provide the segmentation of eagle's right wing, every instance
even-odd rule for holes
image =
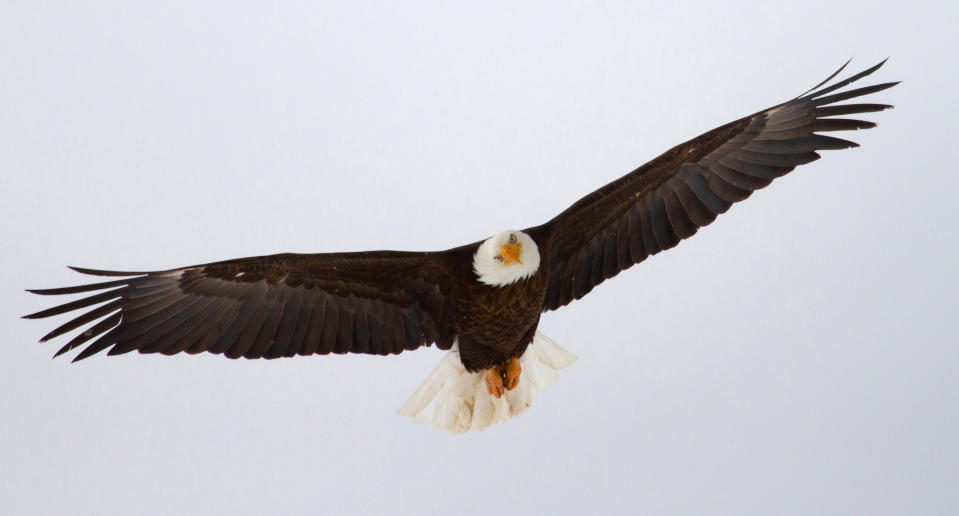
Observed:
[[[63,346],[57,356],[96,338],[74,360],[80,360],[110,347],[109,355],[134,351],[165,354],[211,352],[234,358],[274,358],[285,356],[338,353],[395,354],[435,342],[442,350],[451,348],[455,332],[448,295],[450,284],[442,253],[381,252],[318,254],[284,254],[239,259],[158,272],[129,273],[75,268],[78,272],[94,275],[124,277],[119,280],[62,288],[29,291],[37,294],[52,295],[94,292],[98,293],[24,317],[42,318],[100,305],[58,327],[40,340],[45,341],[91,323],[95,323]]]

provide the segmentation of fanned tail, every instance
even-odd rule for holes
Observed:
[[[486,388],[485,372],[470,373],[461,363],[457,343],[444,357],[436,368],[399,410],[398,414],[411,417],[414,422],[457,433],[484,429],[494,423],[501,423],[524,412],[532,403],[536,392],[551,387],[558,378],[558,371],[572,364],[576,357],[544,335],[538,332],[520,360],[522,371],[518,385],[498,399],[489,395]]]

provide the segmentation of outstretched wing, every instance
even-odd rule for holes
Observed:
[[[800,165],[819,159],[818,150],[844,149],[859,146],[853,142],[817,133],[872,128],[877,124],[841,116],[885,110],[893,106],[881,104],[834,104],[889,88],[899,83],[893,82],[832,93],[878,70],[884,62],[828,87],[822,87],[844,69],[845,65],[824,81],[802,96],[717,128],[675,147],[648,163],[585,197],[545,224],[525,231],[547,248],[549,278],[544,310],[556,309],[584,296],[598,284],[654,254],[673,247],[711,222],[732,205]]]
[[[99,293],[24,317],[42,318],[100,305],[58,327],[40,340],[46,341],[87,324],[96,322],[59,349],[57,356],[95,339],[73,361],[80,360],[110,347],[109,355],[134,351],[165,354],[211,352],[234,358],[274,358],[285,356],[338,353],[394,354],[436,342],[439,348],[448,349],[452,344],[454,330],[448,301],[449,281],[441,253],[380,252],[325,254],[287,254],[239,259],[158,272],[116,272],[73,268],[83,274],[124,277],[113,281],[29,292],[44,295]]]

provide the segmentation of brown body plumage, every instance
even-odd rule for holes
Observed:
[[[466,264],[468,271],[456,273],[451,299],[455,312],[455,328],[459,337],[460,355],[466,370],[473,371],[486,369],[505,363],[509,358],[521,356],[532,339],[538,324],[546,291],[547,277],[543,268],[526,280],[500,287],[485,285],[474,280],[472,272],[472,253],[468,251],[467,256],[454,254],[456,266],[461,268]]]

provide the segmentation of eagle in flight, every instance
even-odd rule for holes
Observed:
[[[125,272],[72,268],[79,273],[116,279],[63,288],[28,290],[39,295],[92,294],[24,317],[41,319],[94,306],[42,337],[46,341],[91,324],[56,352],[57,356],[86,344],[74,362],[108,349],[109,356],[131,352],[172,354],[210,352],[232,358],[268,358],[351,353],[391,355],[433,344],[449,353],[399,411],[417,422],[456,432],[481,429],[519,414],[530,405],[536,392],[552,385],[559,370],[571,364],[575,357],[536,330],[542,314],[581,298],[599,284],[652,255],[671,248],[774,179],[820,157],[817,151],[857,147],[853,142],[820,133],[873,128],[875,123],[846,117],[891,108],[886,104],[844,102],[893,87],[896,81],[840,91],[879,69],[885,62],[826,87],[847,65],[801,96],[726,124],[681,144],[583,198],[544,224],[526,229],[503,231],[485,240],[438,252],[377,251],[321,254],[282,254],[244,258],[159,271]]]

